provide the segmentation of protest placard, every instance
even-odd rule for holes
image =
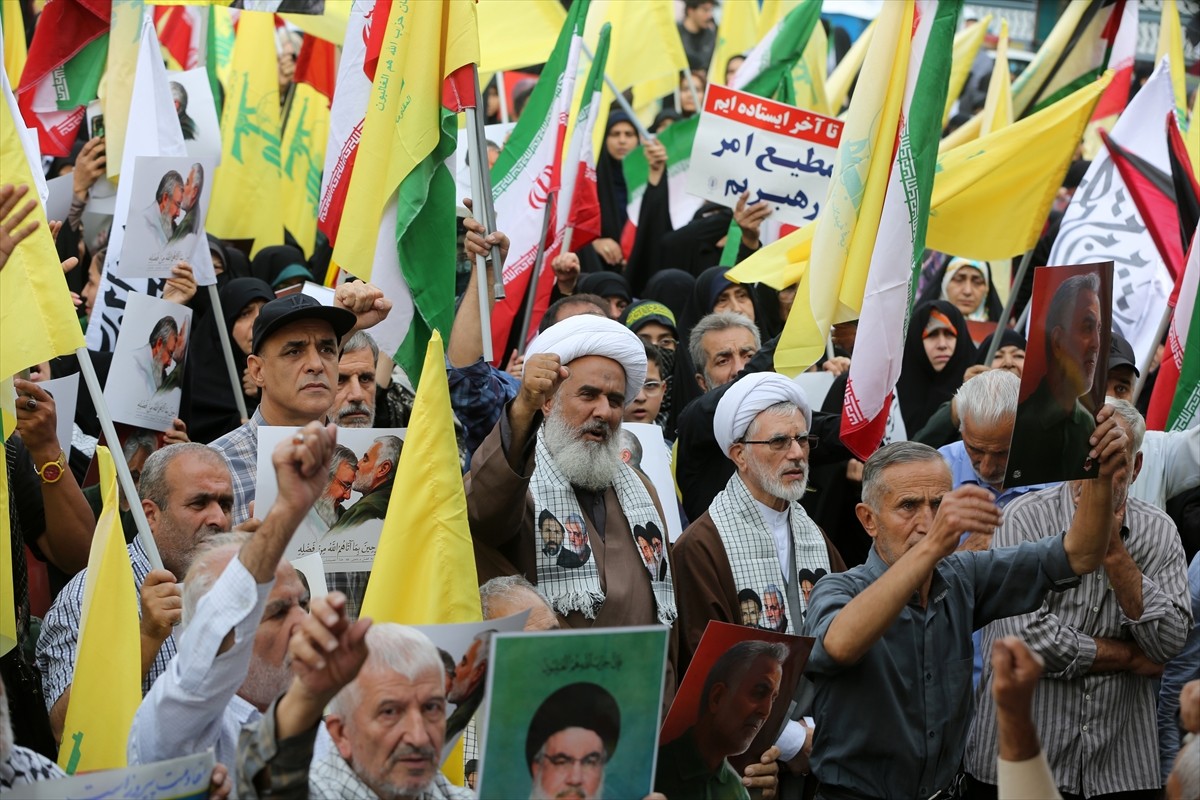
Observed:
[[[743,193],[749,193],[749,203],[766,202],[773,208],[773,220],[801,227],[817,217],[826,195],[843,126],[840,120],[711,83],[706,90],[703,110],[694,141],[687,185],[689,193],[733,208]]]
[[[190,157],[154,156],[138,156],[132,179],[131,206],[119,262],[114,269],[123,277],[171,278],[174,266],[181,261],[191,265],[197,285],[213,285],[216,281],[204,226],[210,196],[214,162],[210,159],[195,160]]]
[[[14,800],[102,800],[108,798],[122,798],[126,800],[199,800],[208,796],[214,757],[211,749],[200,753],[169,760],[119,769],[96,771],[55,780],[35,782],[13,786],[5,791],[5,796]]]
[[[116,421],[156,431],[169,431],[179,413],[188,340],[190,336],[192,312],[189,307],[139,293],[130,293],[127,303],[127,315],[121,327],[104,393],[112,418]]]

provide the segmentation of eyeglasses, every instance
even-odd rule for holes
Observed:
[[[547,762],[556,769],[568,769],[578,764],[585,770],[597,770],[603,768],[606,759],[603,753],[593,752],[581,758],[576,758],[566,754],[544,755],[540,759]]]
[[[646,381],[643,385],[644,392],[649,396],[655,396],[661,394],[665,388],[665,382],[661,381]]]
[[[816,436],[812,436],[807,433],[792,436],[778,435],[766,440],[740,440],[744,444],[752,444],[767,445],[772,452],[783,452],[790,449],[792,443],[796,442],[804,449],[812,450],[817,448],[819,440]]]

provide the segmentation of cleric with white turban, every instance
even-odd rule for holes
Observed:
[[[731,446],[742,438],[757,415],[771,406],[784,402],[791,402],[801,410],[805,418],[807,427],[811,428],[812,412],[803,389],[796,382],[776,373],[761,372],[748,374],[729,386],[719,402],[714,417],[714,436],[723,453],[728,456]]]
[[[625,400],[627,404],[633,401],[641,390],[646,377],[647,365],[645,346],[635,333],[616,321],[595,315],[585,314],[569,317],[556,323],[540,334],[528,345],[525,364],[535,354],[548,353],[557,355],[564,366],[579,358],[587,356],[600,356],[612,359],[622,366],[626,380]]]

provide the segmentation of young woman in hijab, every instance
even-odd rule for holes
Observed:
[[[626,256],[621,247],[621,239],[627,220],[628,191],[621,161],[639,145],[637,129],[628,115],[620,111],[610,113],[606,126],[604,141],[596,166],[598,199],[601,213],[601,236],[579,251],[584,273],[603,269],[620,270],[624,267]]]
[[[955,257],[951,259],[940,273],[934,273],[918,300],[918,304],[937,299],[951,302],[959,309],[967,320],[980,321],[998,321],[1004,309],[991,279],[991,268],[988,262]]]
[[[241,424],[217,328],[216,315],[209,314],[197,324],[189,345],[188,376],[192,384],[192,399],[189,435],[193,441],[209,442]],[[252,395],[246,393],[247,356],[250,352],[253,324],[262,305],[275,297],[269,285],[257,278],[233,278],[219,290],[224,324],[228,333],[236,371],[241,382],[237,390],[242,392],[249,414],[259,404],[257,391]]]

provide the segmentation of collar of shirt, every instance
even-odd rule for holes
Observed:
[[[1003,508],[1018,497],[1026,493],[1054,487],[1059,483],[1047,483],[1005,488],[997,493],[996,489],[983,481],[975,471],[965,448],[965,443],[960,440],[939,448],[939,452],[947,462],[951,471],[953,489],[968,484],[981,486],[992,492],[997,506]]]
[[[754,502],[772,535],[777,552],[782,572],[785,582],[792,573],[791,542],[789,520],[790,505],[780,512],[755,499]]]

